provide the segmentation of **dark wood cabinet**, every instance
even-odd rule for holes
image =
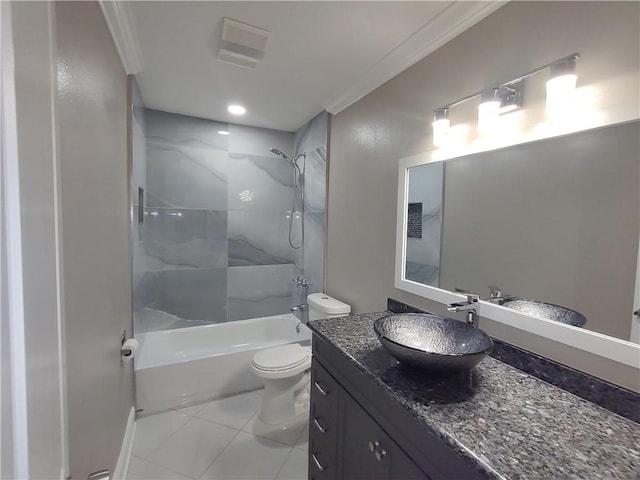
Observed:
[[[382,428],[328,372],[318,361],[314,360],[312,367],[309,439],[309,479],[379,480],[388,479],[419,480],[428,478],[409,457],[391,438]]]
[[[415,480],[428,478],[403,451],[351,396],[345,393],[341,398],[341,411],[343,418],[340,431],[341,435],[341,479],[392,479]]]
[[[352,480],[364,479],[433,480],[482,480],[488,478],[467,459],[461,456],[442,440],[423,422],[418,421],[408,410],[367,376],[355,362],[347,357],[335,346],[314,335],[312,342],[313,348],[313,359],[311,373],[311,389],[309,443],[309,480],[331,479]]]
[[[309,438],[309,479],[338,479],[337,469],[338,409],[341,388],[336,380],[315,360],[312,365],[311,378],[311,392]]]

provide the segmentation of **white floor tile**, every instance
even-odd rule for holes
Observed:
[[[278,475],[275,480],[307,480],[308,476],[308,452],[295,448],[289,454]]]
[[[192,416],[188,423],[155,450],[148,459],[153,462],[191,478],[198,478],[220,454],[236,435],[238,430],[209,422]]]
[[[308,450],[309,426],[309,423],[306,423],[295,444],[295,447],[303,450],[306,451]]]
[[[165,468],[137,457],[132,457],[129,466],[129,470],[127,476],[127,480],[188,480],[188,478]]]
[[[240,432],[219,457],[204,474],[200,479],[214,479],[218,480],[225,479],[240,479],[247,480],[274,479],[280,470],[292,448],[278,442],[256,437],[247,433]]]
[[[191,417],[182,413],[174,411],[143,417],[136,421],[136,428],[133,449],[133,454],[142,458],[146,458],[160,445],[190,420]]]
[[[299,416],[292,420],[288,425],[278,426],[269,425],[262,423],[257,414],[241,429],[245,432],[264,438],[277,441],[292,446],[295,444],[300,434],[308,420],[306,415]]]
[[[261,397],[252,392],[212,401],[196,414],[197,417],[225,425],[233,428],[240,429],[259,411],[261,403]]]
[[[203,402],[205,403],[201,403],[194,405],[192,405],[188,407],[183,407],[175,409],[180,412],[185,413],[192,416],[197,416],[197,414],[205,408],[208,404],[208,402]]]

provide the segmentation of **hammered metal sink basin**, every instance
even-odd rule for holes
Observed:
[[[485,332],[466,323],[449,318],[426,314],[393,314],[377,319],[374,324],[374,330],[383,347],[395,358],[404,364],[435,372],[454,372],[470,370],[484,359],[494,345],[491,339]]]
[[[585,316],[578,312],[568,308],[552,304],[537,301],[529,300],[514,297],[501,300],[499,305],[536,317],[555,321],[575,326],[581,327],[585,325],[587,321]]]

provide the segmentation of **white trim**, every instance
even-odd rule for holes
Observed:
[[[115,480],[125,480],[129,466],[129,462],[131,457],[136,428],[135,417],[135,408],[131,407],[123,440],[117,463],[111,478]]]
[[[324,106],[325,110],[335,115],[343,110],[431,53],[507,3],[506,1],[477,1],[471,2],[466,1],[452,3],[446,7],[434,18],[430,20],[401,44],[388,54],[359,80],[349,88],[340,96]]]
[[[51,102],[50,106],[52,122],[51,130],[53,166],[52,167],[53,178],[54,212],[54,243],[57,281],[56,285],[57,309],[59,377],[60,401],[61,440],[62,469],[61,478],[66,478],[70,472],[68,430],[68,415],[66,363],[66,345],[64,305],[64,288],[62,234],[62,215],[60,183],[60,162],[56,107],[58,85],[57,80],[57,47],[56,38],[55,3],[48,3],[49,40],[50,52],[49,57],[51,72],[50,70]]]
[[[640,239],[639,237],[638,255],[636,275],[636,285],[634,297],[633,310],[635,312],[640,310]],[[631,327],[631,338],[630,336],[632,342],[640,344],[640,316],[632,314]]]
[[[544,319],[532,317],[522,313],[481,300],[478,312],[481,316],[560,343],[630,366],[640,371],[640,345],[580,328]],[[463,296],[438,288],[407,280],[404,277],[406,246],[405,233],[407,202],[408,168],[415,166],[458,156],[460,151],[451,157],[439,155],[438,149],[433,151],[401,159],[399,163],[398,192],[396,235],[396,259],[394,285],[398,289],[445,304],[459,301]],[[543,137],[539,135],[528,137],[529,141],[520,143],[526,143],[556,136],[556,134]],[[475,153],[474,149],[468,146],[466,154]],[[626,118],[623,114],[615,118]],[[509,145],[504,145],[499,148],[504,148]],[[490,150],[486,148],[477,151]]]
[[[14,50],[13,41],[11,4],[2,3],[4,10],[2,32],[2,90],[3,116],[2,147],[3,191],[5,206],[7,265],[9,327],[11,367],[11,395],[13,430],[13,466],[15,478],[29,478],[29,452],[28,429],[26,353],[24,319],[24,307],[22,265],[21,215],[16,104]]]
[[[101,9],[126,73],[132,75],[139,73],[143,70],[143,62],[142,55],[135,26],[129,4],[123,1],[101,0],[99,2]]]

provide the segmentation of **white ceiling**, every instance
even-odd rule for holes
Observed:
[[[191,2],[176,1],[172,2],[133,2],[129,3],[134,43],[137,38],[142,70],[137,77],[145,104],[150,108],[217,120],[289,131],[294,131],[324,109],[336,113],[374,89],[502,5],[497,2],[408,2],[402,1],[380,2],[270,2],[266,1],[250,2]],[[271,35],[263,61],[253,70],[216,61],[223,16],[270,31]],[[247,107],[247,114],[242,117],[233,117],[225,110],[228,103],[239,103]]]

